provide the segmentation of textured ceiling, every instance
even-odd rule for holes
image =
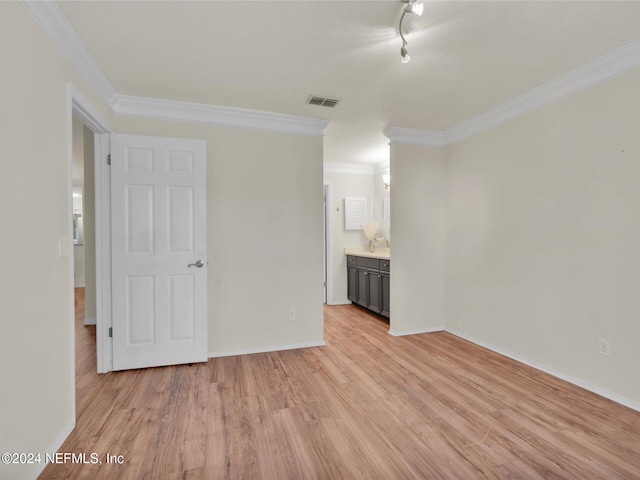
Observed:
[[[399,52],[401,43],[396,30],[403,4],[396,1],[296,1],[124,2],[58,2],[61,8],[120,94],[124,94],[255,109],[329,120],[325,138],[325,161],[371,163],[388,159],[388,140],[381,134],[386,127],[395,126],[432,130],[445,130],[639,38],[640,2],[554,2],[426,1],[423,17],[407,16],[404,22],[411,62],[401,65]],[[310,93],[341,99],[339,106],[331,109],[304,104]]]

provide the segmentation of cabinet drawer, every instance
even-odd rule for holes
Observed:
[[[370,258],[364,257],[356,257],[357,259],[357,266],[367,268],[379,270],[379,259]]]
[[[356,266],[357,264],[357,257],[353,256],[347,256],[347,262],[348,266]]]
[[[390,260],[380,260],[380,265],[379,269],[382,271],[390,272]]]

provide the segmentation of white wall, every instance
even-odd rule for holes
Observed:
[[[391,239],[390,224],[389,219],[385,219],[383,215],[383,203],[385,199],[390,199],[390,190],[385,188],[383,178],[383,174],[389,174],[389,167],[383,171],[376,172],[373,177],[374,199],[374,219],[380,226],[380,235],[385,237],[389,242]]]
[[[20,234],[2,235],[0,252],[0,327],[0,452],[54,452],[75,422],[74,413],[73,323],[74,307],[71,257],[58,257],[58,240],[61,236],[71,246],[70,136],[71,125],[67,99],[67,82],[72,82],[108,120],[110,115],[19,3],[15,2],[0,2],[0,106],[0,157],[3,163],[3,172],[0,176],[0,225]],[[0,478],[20,479],[35,476],[41,465],[0,465]],[[14,207],[20,198],[20,208]]]
[[[333,262],[333,281],[332,304],[339,304],[351,303],[347,297],[347,272],[345,248],[365,248],[368,244],[367,238],[362,230],[345,230],[344,211],[344,197],[367,197],[368,219],[374,220],[374,190],[373,175],[367,174],[324,172],[324,182],[332,185],[332,211],[330,215],[332,226],[333,248],[333,256],[329,260]]]
[[[627,74],[447,148],[447,186],[448,222],[446,298],[447,328],[613,394],[640,403],[640,350],[637,344],[640,337],[640,187],[640,70]],[[611,358],[597,354],[598,338],[607,337],[613,346]]]
[[[209,353],[213,356],[323,344],[323,302],[322,203],[323,194],[322,167],[322,137],[317,137],[118,117],[115,128],[122,133],[203,139],[207,141],[208,231],[208,281]],[[293,322],[288,320],[289,308],[295,309],[297,318]]]
[[[445,178],[444,149],[440,147],[430,147],[406,144],[392,143],[390,164],[392,184],[390,189],[391,205],[391,229],[393,233],[391,249],[390,294],[391,313],[390,333],[397,335],[442,330],[445,324],[444,296],[445,212]]]

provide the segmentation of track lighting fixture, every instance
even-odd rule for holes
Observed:
[[[406,48],[406,46],[408,43],[405,38],[402,31],[402,23],[406,14],[408,13],[413,14],[420,16],[422,15],[424,6],[422,2],[418,0],[401,0],[401,2],[407,4],[403,9],[398,28],[400,36],[402,40],[401,55],[401,60],[402,64],[410,62],[410,57]]]
[[[409,4],[404,8],[404,12],[409,13],[418,14],[416,15],[421,16],[423,12],[423,7],[425,6],[421,3],[415,3],[415,1],[414,2],[408,1],[410,2],[404,2]]]

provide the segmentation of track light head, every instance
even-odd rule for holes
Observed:
[[[404,46],[402,47],[401,48],[401,63],[403,63],[404,64],[409,62],[410,61],[410,57],[406,48]]]
[[[424,6],[424,4],[420,2],[421,3],[413,3],[416,1],[414,0],[414,2],[410,2],[404,9],[404,12],[409,13],[415,14],[419,16],[421,16],[423,12]]]

